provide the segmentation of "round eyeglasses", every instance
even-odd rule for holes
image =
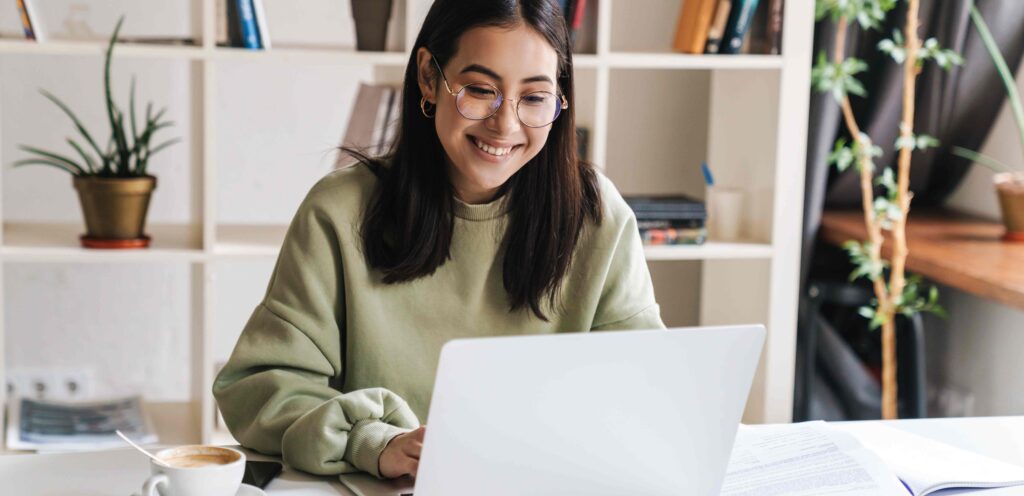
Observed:
[[[496,114],[506,99],[496,87],[488,83],[481,82],[465,85],[456,92],[452,90],[440,66],[435,58],[431,57],[443,79],[446,90],[455,98],[457,110],[463,117],[473,120],[482,120],[487,119]],[[564,96],[559,96],[549,91],[535,91],[522,96],[517,99],[508,98],[508,102],[514,102],[517,117],[524,126],[531,128],[537,128],[544,127],[554,122],[563,110],[568,109],[568,104]]]

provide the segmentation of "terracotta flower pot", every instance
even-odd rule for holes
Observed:
[[[1007,172],[994,175],[994,183],[998,196],[1004,224],[1006,228],[1005,240],[1014,241],[1024,241],[1024,172]]]
[[[74,187],[78,193],[86,226],[86,233],[81,238],[82,245],[91,248],[135,248],[148,246],[149,237],[144,234],[145,221],[152,192],[156,186],[156,178],[152,176],[122,178],[76,177],[72,178]]]
[[[384,51],[386,47],[387,31],[392,9],[392,0],[351,0],[352,16],[355,22],[357,40],[357,51]]]

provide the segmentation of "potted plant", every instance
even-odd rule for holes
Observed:
[[[993,158],[962,147],[953,147],[953,153],[995,170],[994,185],[998,196],[1004,225],[1007,229],[1003,239],[1013,241],[1024,241],[1024,169],[1015,170]],[[1013,76],[978,9],[972,4],[970,15],[987,51],[991,58],[1006,89],[1008,98],[1018,129],[1022,146],[1024,146],[1024,107]]]
[[[165,110],[153,113],[152,103],[147,105],[144,122],[137,121],[135,109],[135,83],[133,77],[130,95],[129,112],[126,116],[113,101],[110,76],[112,51],[124,19],[123,16],[118,22],[107,46],[105,60],[105,101],[111,132],[106,148],[101,148],[70,108],[55,96],[44,90],[40,90],[43,95],[59,107],[72,121],[84,141],[84,145],[71,137],[66,140],[78,155],[78,159],[26,145],[19,147],[33,156],[15,162],[13,166],[40,165],[55,167],[71,174],[73,178],[73,186],[78,193],[86,226],[86,233],[80,237],[83,246],[91,248],[132,248],[149,246],[149,237],[144,234],[145,220],[151,195],[156,186],[156,178],[148,173],[148,164],[153,155],[180,140],[175,138],[155,146],[150,146],[154,133],[173,124],[162,120]]]

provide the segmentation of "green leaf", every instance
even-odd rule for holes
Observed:
[[[977,29],[985,47],[991,57],[1008,95],[1008,101],[1014,115],[1020,135],[1021,146],[1024,147],[1024,109],[1014,76],[1008,67],[999,49],[977,7],[972,4],[970,12],[970,16]]]
[[[77,151],[77,153],[81,156],[85,163],[88,169],[89,174],[96,174],[95,163],[91,157],[72,139],[70,137],[65,140]]]
[[[27,152],[33,153],[54,161],[66,164],[69,167],[74,170],[76,174],[85,175],[84,169],[72,160],[62,155],[50,152],[33,147],[24,145],[19,146],[19,148]]]
[[[59,162],[50,160],[35,158],[30,159],[25,159],[19,160],[13,163],[13,167],[19,167],[27,165],[45,165],[57,168],[74,175],[78,175],[77,171],[74,170]]]
[[[56,105],[70,118],[77,129],[80,133],[93,148],[99,156],[103,154],[103,153],[84,126],[74,113],[60,100],[55,96],[45,90],[39,89],[40,93]]]

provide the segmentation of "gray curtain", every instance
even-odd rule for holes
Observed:
[[[929,63],[917,80],[915,133],[933,135],[941,141],[941,146],[913,154],[910,189],[915,192],[913,208],[940,205],[954,190],[971,166],[970,162],[949,152],[954,145],[979,150],[1007,96],[995,68],[969,18],[970,0],[922,0],[920,14],[922,39],[935,36],[943,47],[954,49],[966,59],[964,65],[947,72]],[[859,178],[853,167],[840,174],[826,164],[836,138],[850,136],[842,124],[839,107],[830,95],[812,92],[810,106],[801,279],[805,283],[813,260],[821,213],[824,208],[860,208]],[[870,94],[868,98],[852,97],[852,105],[860,125],[886,153],[876,161],[880,171],[886,163],[895,168],[894,142],[897,136],[901,112],[901,68],[876,49],[877,41],[889,36],[894,27],[903,25],[904,16],[901,3],[882,31],[861,32],[858,27],[850,31],[847,51],[868,62],[871,68],[861,79]],[[1024,49],[1024,0],[978,0],[977,4],[1012,71],[1016,74]],[[814,54],[825,51],[831,58],[834,33],[832,22],[824,21],[816,25]]]
[[[941,205],[957,186],[971,166],[970,162],[950,153],[953,145],[979,150],[1006,98],[1005,90],[969,16],[970,0],[922,0],[920,14],[922,40],[934,36],[943,47],[955,50],[965,58],[965,64],[948,72],[928,63],[917,80],[915,133],[933,135],[942,142],[939,147],[914,154],[911,169],[911,189],[915,194],[912,208]],[[840,174],[826,163],[837,137],[850,137],[842,122],[840,109],[830,95],[811,92],[806,172],[804,223],[801,267],[800,332],[803,337],[810,318],[807,290],[809,279],[844,279],[850,269],[845,254],[820,242],[817,237],[823,208],[860,208],[860,190],[858,172],[852,168]],[[875,48],[878,42],[904,23],[905,2],[901,1],[881,31],[862,32],[855,26],[849,34],[847,52],[868,62],[871,69],[860,78],[869,93],[868,98],[853,97],[851,102],[859,124],[885,152],[876,162],[879,172],[886,164],[895,168],[896,156],[893,144],[897,136],[901,112],[901,67]],[[977,4],[1012,71],[1016,74],[1024,49],[1024,0],[977,0]],[[847,407],[837,410],[843,399],[828,402],[829,397],[841,389],[817,387],[808,398],[802,392],[804,377],[797,375],[795,399],[798,405],[810,405],[811,418],[859,418]],[[856,367],[848,367],[841,371],[820,369],[822,363],[840,363],[844,353],[818,345],[817,354],[829,356],[817,360],[817,382],[823,374],[850,384],[869,382],[865,373]],[[816,25],[814,54],[824,51],[831,59],[835,26],[824,20]],[[805,350],[798,349],[798,363],[807,360]]]

